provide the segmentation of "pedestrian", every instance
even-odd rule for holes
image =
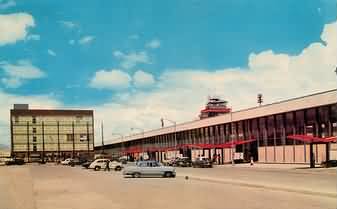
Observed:
[[[252,155],[250,158],[250,165],[253,166],[254,164],[254,159]]]
[[[217,155],[218,161],[219,166],[221,163],[221,155],[219,154]]]
[[[109,165],[110,161],[108,159],[106,162],[106,166],[104,170],[105,171],[110,171],[110,169]]]

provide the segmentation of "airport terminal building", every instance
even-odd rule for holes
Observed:
[[[255,161],[266,163],[309,163],[311,159],[318,163],[330,159],[337,159],[337,147],[336,143],[337,129],[337,89],[332,90],[274,103],[232,112],[214,117],[179,124],[125,137],[111,144],[104,145],[103,149],[108,153],[127,155],[136,158],[146,155],[160,161],[178,155],[186,156],[194,159],[198,154],[211,158],[215,155],[220,164],[230,162],[235,155],[240,153],[246,161],[253,157]],[[95,150],[101,150],[102,146],[97,146]]]
[[[70,157],[82,157],[93,156],[94,152],[94,131],[93,110],[57,110],[35,109],[29,109],[28,105],[18,105],[14,105],[14,109],[10,110],[11,145],[11,155],[17,157],[24,158],[26,162],[37,161],[53,161]]]

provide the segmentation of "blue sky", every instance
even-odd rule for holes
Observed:
[[[154,95],[165,95],[170,108],[162,110],[161,114],[166,114],[172,117],[188,110],[176,105],[179,97],[166,91],[166,84],[176,90],[188,88],[208,88],[200,97],[192,114],[197,115],[197,107],[202,106],[206,96],[214,91],[224,97],[235,98],[223,92],[238,86],[228,83],[224,91],[220,87],[222,82],[204,85],[199,78],[200,73],[205,76],[216,74],[220,71],[248,71],[253,68],[250,63],[255,63],[254,56],[259,54],[278,58],[283,54],[289,57],[299,57],[313,43],[326,44],[321,40],[325,25],[336,22],[336,0],[286,0],[278,1],[262,0],[258,1],[244,0],[219,0],[207,1],[199,0],[145,1],[111,0],[101,1],[83,0],[79,1],[13,0],[0,0],[0,13],[2,17],[13,15],[9,18],[0,18],[0,32],[6,35],[0,37],[0,92],[7,97],[44,98],[51,100],[50,104],[60,107],[102,107],[122,105],[125,112],[139,111],[133,103],[125,102],[131,98],[142,98],[148,102],[139,102],[146,107]],[[327,89],[332,86],[325,85],[309,88],[305,82],[299,86],[298,94]],[[132,121],[136,126],[144,126],[146,120],[156,120],[151,111],[140,117],[139,122]],[[16,26],[10,30],[8,25],[1,25],[1,21],[12,23],[10,19],[18,14],[24,14],[15,22]],[[195,79],[193,85],[185,86],[182,75]],[[298,95],[280,93],[281,97],[271,97],[270,101]],[[273,89],[269,87],[258,87],[253,83],[247,85],[255,85],[256,90]],[[190,114],[180,121],[193,119]],[[236,103],[243,103],[238,98]],[[236,75],[235,79],[242,79]]]

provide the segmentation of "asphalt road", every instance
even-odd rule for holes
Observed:
[[[145,178],[135,179],[122,177],[120,172],[110,172],[86,170],[79,167],[71,167],[47,165],[6,166],[0,166],[0,209],[106,209],[183,209],[261,209],[274,208],[281,209],[285,208],[312,209],[316,208],[329,209],[336,209],[336,198],[317,195],[312,195],[236,185],[189,179],[188,181],[181,176],[172,179],[156,178]],[[178,172],[200,175],[207,170],[178,169]],[[233,176],[248,174],[252,171],[244,170],[233,172]],[[275,172],[268,171],[269,176],[280,177],[276,169]],[[207,172],[219,173],[224,171],[214,169]],[[293,181],[294,187],[296,187],[296,181]],[[313,175],[318,177],[321,175]]]

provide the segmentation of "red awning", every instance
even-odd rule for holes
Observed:
[[[180,144],[175,147],[148,147],[143,149],[140,147],[134,147],[128,148],[121,152],[130,153],[138,153],[143,151],[145,152],[150,151],[148,152],[163,151],[173,151],[179,149],[204,149],[223,148],[231,148],[232,146],[250,143],[254,141],[256,141],[256,139],[250,139],[248,140],[234,140],[233,142],[229,142],[221,144],[205,144],[207,143],[201,144]]]
[[[290,139],[301,141],[309,143],[323,143],[336,142],[336,136],[323,138],[317,137],[306,135],[288,135],[287,138]]]

